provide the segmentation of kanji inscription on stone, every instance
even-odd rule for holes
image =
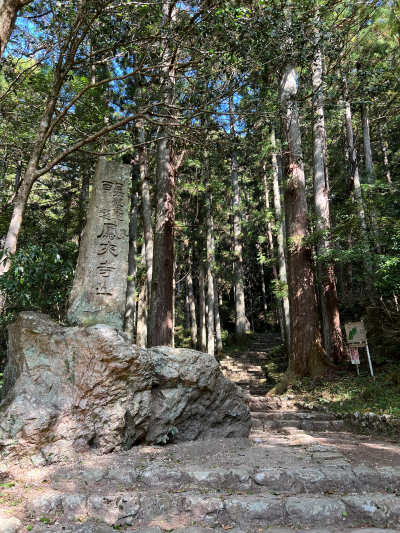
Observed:
[[[125,306],[128,265],[129,237],[129,182],[131,174],[131,166],[108,161],[101,159],[97,166],[88,208],[87,223],[82,235],[74,282],[69,301],[68,319],[73,324],[88,326],[101,323],[122,329]]]

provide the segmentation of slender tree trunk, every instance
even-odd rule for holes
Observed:
[[[361,103],[361,116],[363,136],[363,142],[365,162],[366,174],[368,184],[373,184],[374,180],[374,172],[371,146],[368,113],[367,107],[365,103]]]
[[[287,287],[287,269],[285,253],[285,245],[286,239],[285,224],[281,202],[280,180],[279,178],[282,165],[279,165],[276,150],[276,142],[274,128],[271,132],[272,158],[273,182],[273,189],[274,205],[277,228],[277,235],[278,255],[277,253],[279,276],[279,282],[283,287]],[[290,308],[287,293],[285,293],[281,299],[280,319],[282,340],[284,342],[286,353],[290,354]]]
[[[350,176],[348,182],[348,191],[350,192],[354,191],[356,200],[359,206],[358,210],[364,235],[366,236],[367,232],[365,218],[365,214],[363,201],[361,193],[361,188],[358,165],[356,147],[355,147],[351,108],[348,92],[347,82],[345,78],[343,80],[343,90],[345,101],[345,123],[347,147],[348,158],[351,168]]]
[[[322,86],[322,53],[318,50],[313,63],[313,89],[314,93],[313,100],[314,112],[313,135],[313,164],[314,200],[317,229],[321,231],[322,237],[317,243],[317,252],[320,257],[329,250],[330,244],[325,232],[330,232],[329,193],[329,186],[326,161],[325,142],[326,136],[324,114],[324,102]],[[320,292],[322,315],[322,335],[325,351],[328,357],[337,364],[343,360],[343,341],[341,333],[336,284],[333,263],[319,263],[318,268],[320,283]]]
[[[146,262],[147,270],[146,274],[148,287],[148,307],[150,310],[151,304],[151,291],[153,267],[153,234],[151,218],[150,189],[148,175],[145,142],[145,135],[143,125],[141,122],[138,131],[138,135],[140,144],[139,149],[139,163],[141,186],[142,215],[144,235],[144,239],[146,248]]]
[[[190,330],[190,312],[189,295],[188,282],[187,277],[186,275],[185,282],[185,328],[186,330]]]
[[[147,324],[148,317],[147,308],[147,284],[146,279],[142,281],[138,301],[137,322],[136,343],[138,347],[145,348],[147,347],[147,335],[148,337]],[[141,265],[143,268],[146,264],[146,256],[145,243],[143,243],[141,251]]]
[[[221,329],[221,325],[219,307],[219,303],[218,290],[216,281],[214,276],[214,311],[215,325],[216,343],[216,347],[217,353],[221,353],[223,349]]]
[[[192,269],[191,257],[190,256],[189,241],[186,236],[184,239],[185,254],[185,258],[187,274],[186,278],[187,280],[188,297],[189,309],[190,320],[191,340],[191,347],[196,350],[197,346],[197,331],[196,312],[194,294],[193,288]]]
[[[250,311],[251,327],[251,331],[254,332],[254,324],[253,305],[252,295],[251,284],[251,279],[249,279],[249,286],[248,284],[249,290],[249,295]]]
[[[383,158],[384,168],[385,166],[386,172],[386,177],[388,182],[390,183],[392,182],[391,178],[391,174],[389,169],[389,165],[387,149],[387,143],[385,139],[383,134],[383,130],[381,121],[379,121],[378,124],[378,130],[380,141]]]
[[[134,190],[134,183],[131,198],[131,206],[129,230],[129,244],[128,267],[128,276],[126,296],[125,318],[124,325],[124,331],[134,340],[134,336],[136,305],[136,287],[137,265],[137,238],[138,216],[138,207],[139,197],[137,191]]]
[[[263,311],[266,313],[268,309],[267,305],[266,294],[265,280],[263,264],[261,263],[257,263],[259,264],[260,276],[261,288],[263,307]]]
[[[209,180],[209,165],[208,154],[206,151],[205,156],[205,175],[206,197],[206,211],[207,215],[206,219],[207,223],[207,287],[208,303],[207,326],[207,350],[210,355],[214,355],[215,348],[214,337],[214,278],[213,274],[214,260],[214,243],[213,228],[212,205],[212,195]]]
[[[351,171],[348,183],[348,193],[354,192],[355,198],[358,205],[358,214],[360,219],[362,232],[364,237],[365,255],[369,257],[369,248],[365,212],[364,205],[361,191],[361,187],[357,159],[357,154],[355,145],[350,101],[348,91],[347,82],[345,78],[343,78],[343,90],[345,101],[345,122],[347,146],[349,160],[351,167]],[[366,258],[365,263],[365,268],[370,275],[372,271],[372,266]],[[368,276],[368,284],[370,284],[370,276]]]
[[[4,52],[13,31],[19,10],[23,7],[30,4],[34,0],[0,0],[0,60],[2,59]]]
[[[282,338],[282,339],[286,347],[286,333],[283,310],[283,302],[281,297],[277,297],[278,315]],[[268,220],[267,225],[268,254],[268,257],[271,259],[275,257],[273,237],[271,220]],[[264,166],[264,173],[263,178],[264,184],[264,188],[265,206],[268,212],[270,206],[269,197],[268,182],[265,163]],[[273,276],[274,280],[278,283],[279,282],[275,262],[272,264]]]
[[[290,305],[290,331],[291,335],[288,371],[282,384],[277,386],[274,392],[285,389],[289,380],[309,375],[314,376],[319,374],[330,362],[323,349],[319,327],[317,303],[314,282],[310,245],[303,243],[309,235],[309,226],[305,184],[305,179],[302,156],[300,124],[296,102],[293,98],[297,92],[296,70],[290,63],[286,68],[280,81],[279,90],[282,107],[282,128],[286,151],[284,155],[284,170],[286,179],[285,200],[285,210],[287,238],[289,242],[288,257],[288,293]]]
[[[240,204],[240,197],[238,175],[238,170],[237,153],[235,148],[232,153],[231,162],[232,196],[233,223],[234,251],[235,303],[235,331],[236,341],[239,345],[245,342],[246,334],[246,323],[245,306],[244,287],[243,264],[241,237]],[[230,134],[233,141],[235,140],[235,120],[233,114],[233,99],[231,96],[229,101],[230,113]]]
[[[193,286],[193,282],[191,272],[191,264],[187,275],[188,285],[189,303],[191,331],[191,345],[194,350],[197,346],[197,333],[196,312],[194,295]]]
[[[161,345],[173,346],[174,322],[174,237],[175,213],[175,176],[176,170],[174,142],[169,132],[169,124],[166,120],[164,127],[160,129],[159,137],[157,141],[156,202],[156,211],[152,284],[148,342],[149,347]],[[173,103],[174,93],[175,67],[173,63],[174,52],[167,45],[164,52],[164,65],[162,69],[163,85],[161,97],[161,101],[168,105]],[[162,24],[172,26],[176,19],[176,8],[174,2],[166,1],[162,5],[163,20]],[[168,106],[164,112],[169,113]]]
[[[205,289],[204,268],[202,259],[200,257],[199,264],[199,326],[200,324],[199,333],[199,349],[202,353],[207,351],[207,345],[206,322],[206,308],[205,293]]]
[[[5,149],[4,157],[2,163],[1,170],[0,187],[2,188],[4,187],[6,171],[7,171],[7,161],[8,155],[7,146]]]
[[[174,261],[173,274],[173,288],[172,286],[173,291],[172,310],[172,316],[173,320],[172,327],[172,346],[174,349],[175,345],[175,330],[176,318],[175,314],[176,296],[175,297],[176,291],[176,272],[177,268],[176,257]]]
[[[16,251],[18,238],[21,230],[23,218],[30,193],[33,185],[40,175],[38,168],[42,153],[47,141],[47,136],[58,100],[62,85],[73,64],[76,52],[80,41],[77,35],[76,40],[71,38],[69,50],[65,42],[61,47],[57,62],[54,68],[53,83],[43,111],[24,176],[14,203],[13,211],[5,241],[3,250],[13,255]],[[12,32],[13,22],[10,30],[7,30],[7,20],[11,20],[9,6],[17,6],[16,13],[26,2],[15,3],[4,1],[0,6],[0,53],[7,43],[9,36],[8,31]],[[84,15],[84,0],[78,6],[75,15],[74,28],[78,27]],[[5,258],[0,265],[0,276],[7,272],[10,266],[10,261]],[[2,312],[5,302],[5,294],[0,292],[0,313]],[[1,16],[4,16],[3,27],[1,21]]]

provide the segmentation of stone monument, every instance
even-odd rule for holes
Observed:
[[[132,166],[100,159],[95,173],[93,187],[88,205],[87,223],[83,231],[81,241],[74,282],[69,301],[68,319],[73,325],[91,326],[97,324],[103,324],[122,329],[125,306],[128,266],[129,236],[129,182]]]

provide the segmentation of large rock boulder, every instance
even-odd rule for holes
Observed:
[[[251,423],[247,397],[242,390],[223,376],[215,359],[207,354],[192,350],[163,347],[140,349],[122,332],[106,325],[97,325],[90,327],[62,327],[52,322],[47,316],[25,311],[9,329],[9,358],[5,372],[0,409],[0,451],[11,457],[21,453],[33,455],[36,462],[94,449],[102,453],[127,448],[139,443],[162,443],[172,439],[176,441],[202,439],[217,437],[244,437],[249,435]]]

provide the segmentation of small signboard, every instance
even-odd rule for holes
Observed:
[[[367,342],[366,334],[364,324],[361,320],[360,322],[356,322],[345,324],[345,326],[347,341],[350,347],[366,347]]]
[[[360,364],[358,348],[356,346],[355,348],[351,347],[350,350],[350,355],[351,363],[359,365]]]
[[[374,376],[370,354],[367,339],[364,325],[363,321],[358,321],[360,322],[356,322],[345,324],[345,328],[348,346],[349,347],[351,363],[356,364],[357,372],[359,372],[358,367],[360,363],[358,349],[360,347],[366,348],[370,370],[371,375],[375,380]]]

